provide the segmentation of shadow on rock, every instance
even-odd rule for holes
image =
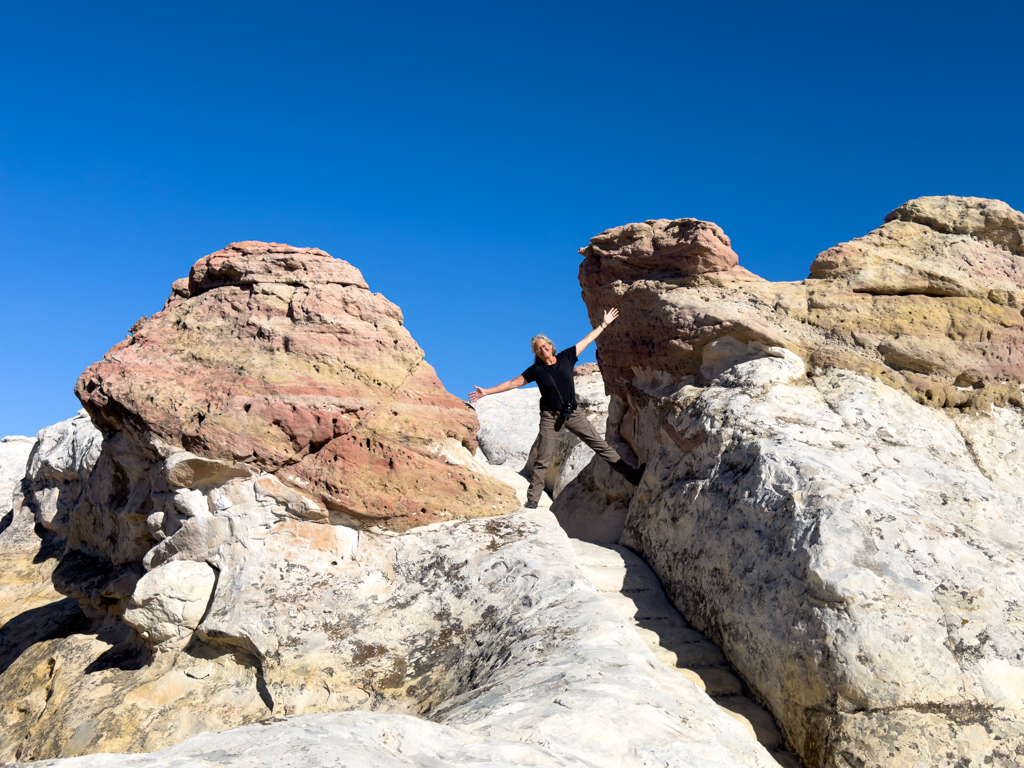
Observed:
[[[65,637],[88,629],[90,622],[81,611],[76,600],[67,598],[46,605],[28,610],[14,617],[0,628],[0,675],[2,675],[23,652],[37,643],[47,640]]]

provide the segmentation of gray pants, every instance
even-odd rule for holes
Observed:
[[[547,470],[561,433],[555,430],[558,415],[553,412],[542,411],[540,417],[540,430],[537,454],[532,466],[532,473],[526,501],[539,502],[544,488]],[[568,429],[604,460],[613,464],[620,460],[620,456],[598,435],[589,421],[580,411],[572,413],[570,418],[560,425],[560,429]]]

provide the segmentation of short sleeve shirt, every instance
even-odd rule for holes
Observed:
[[[556,356],[556,362],[551,366],[536,362],[521,374],[527,383],[536,382],[541,392],[540,411],[560,412],[563,403],[576,405],[573,372],[577,357],[575,345],[560,351]]]

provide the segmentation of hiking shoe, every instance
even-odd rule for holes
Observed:
[[[612,470],[616,471],[630,483],[634,485],[639,485],[646,468],[646,462],[635,469],[625,462],[621,459],[610,465]]]
[[[639,485],[644,475],[646,468],[647,464],[643,462],[637,469],[632,472],[632,475],[629,479],[631,483],[635,485]]]
[[[524,507],[528,509],[537,509],[538,507],[538,503],[534,501],[529,501],[525,503]]]

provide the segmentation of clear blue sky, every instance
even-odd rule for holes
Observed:
[[[577,283],[578,249],[604,228],[648,218],[693,216],[718,222],[730,236],[744,266],[770,279],[802,279],[817,252],[877,227],[890,209],[913,197],[942,193],[994,197],[1024,209],[1024,66],[1020,52],[1024,3],[878,2],[832,3],[631,2],[235,3],[55,3],[42,1],[0,4],[0,353],[0,434],[28,434],[76,412],[73,384],[82,370],[122,338],[137,318],[155,312],[196,259],[235,240],[260,239],[321,248],[360,267],[371,286],[402,306],[408,326],[449,389],[464,397],[474,383],[489,386],[517,375],[530,361],[528,338],[543,331],[566,347],[590,330]]]

